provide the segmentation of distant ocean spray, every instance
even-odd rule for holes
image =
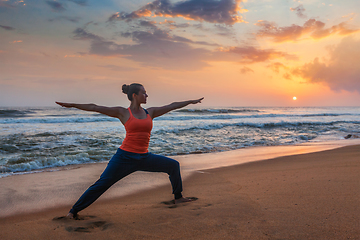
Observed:
[[[155,119],[149,150],[154,153],[166,155],[195,154],[230,150],[255,146],[291,145],[311,141],[324,141],[344,139],[347,134],[360,134],[360,107],[282,108],[262,107],[225,107],[223,108],[183,109],[172,112]],[[125,136],[125,130],[119,120],[95,113],[57,107],[51,108],[0,108],[0,177],[35,171],[41,171],[46,168],[78,164],[108,161],[120,145]]]

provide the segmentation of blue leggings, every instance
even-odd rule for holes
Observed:
[[[75,215],[80,211],[86,208],[102,195],[103,193],[115,183],[126,176],[136,171],[160,172],[164,172],[168,174],[176,200],[182,197],[182,183],[179,163],[175,160],[163,156],[150,153],[141,154],[128,152],[118,148],[116,154],[112,157],[103,173],[97,181],[93,185],[88,188],[74,205],[70,211]]]

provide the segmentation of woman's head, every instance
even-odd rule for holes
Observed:
[[[133,94],[139,95],[140,91],[142,92],[146,90],[144,88],[142,84],[137,83],[133,83],[129,85],[124,84],[122,87],[122,92],[126,94],[127,94],[129,100],[132,101],[133,101]],[[146,93],[145,91],[145,95],[147,96]]]

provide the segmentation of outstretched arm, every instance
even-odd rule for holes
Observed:
[[[63,107],[70,108],[76,108],[82,110],[96,112],[107,115],[108,116],[117,118],[121,118],[126,110],[125,108],[119,107],[111,107],[99,106],[95,104],[83,104],[71,103],[55,102],[59,105]]]
[[[194,104],[201,103],[201,101],[205,98],[201,98],[196,100],[191,100],[179,102],[174,102],[168,105],[160,107],[152,107],[147,109],[151,117],[154,118],[158,117],[173,110],[177,109],[182,108],[190,104]]]

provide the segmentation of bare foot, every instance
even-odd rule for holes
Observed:
[[[187,198],[181,197],[183,198],[175,199],[175,204],[182,203],[191,202],[195,200],[191,198]]]

